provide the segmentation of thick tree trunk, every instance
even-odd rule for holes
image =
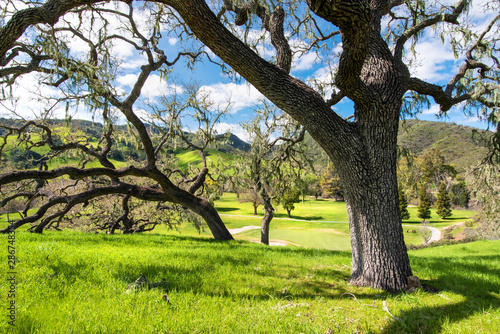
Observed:
[[[343,177],[346,173],[350,176],[343,182],[351,235],[352,257],[352,272],[350,283],[357,286],[370,286],[394,292],[405,288],[408,276],[412,276],[403,235],[398,202],[396,170],[396,147],[394,143],[391,152],[370,152],[369,144],[364,146],[369,154],[358,153],[365,158],[357,160],[357,164],[350,163],[350,165],[340,164]]]
[[[360,73],[362,91],[366,89],[372,94],[370,99],[360,98],[355,101],[355,125],[360,140],[356,142],[351,141],[349,148],[352,155],[338,157],[335,153],[329,152],[340,175],[343,185],[349,220],[353,262],[353,270],[350,280],[351,284],[359,286],[369,286],[395,292],[406,287],[408,277],[412,275],[402,230],[398,199],[396,167],[397,163],[397,136],[402,99],[406,88],[406,82],[409,75],[407,70],[395,59],[375,28],[371,36],[367,55]],[[339,79],[339,86],[344,83]],[[353,91],[353,97],[358,93]]]
[[[338,1],[308,0],[309,7],[318,15],[338,26],[342,32],[343,50],[334,84],[355,103],[355,122],[346,122],[333,112],[320,95],[309,87],[275,67],[256,55],[223,27],[202,1],[191,0],[172,3],[193,31],[207,46],[274,103],[302,124],[331,158],[338,170],[345,189],[345,197],[348,210],[353,256],[352,284],[396,291],[405,288],[407,277],[412,275],[404,242],[398,206],[396,170],[396,137],[402,99],[409,86],[410,73],[400,60],[395,59],[380,35],[380,13],[385,1]]]

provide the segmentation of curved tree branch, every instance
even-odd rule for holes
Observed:
[[[76,205],[85,203],[95,198],[107,195],[116,194],[129,194],[140,199],[150,201],[159,201],[166,200],[166,197],[164,193],[155,188],[130,185],[130,184],[121,183],[105,187],[96,188],[70,196],[59,196],[51,198],[45,204],[41,205],[33,215],[22,218],[14,222],[4,229],[0,230],[1,233],[12,231],[25,224],[34,222],[44,217],[48,210],[58,205],[63,204],[64,208],[46,217],[41,223],[41,227],[34,230],[37,232],[41,232],[46,225],[53,219],[62,215],[63,215]]]
[[[314,13],[337,26],[340,28],[343,45],[343,51],[339,60],[339,65],[335,80],[337,87],[358,105],[366,105],[376,100],[376,98],[372,91],[368,89],[360,77],[364,62],[368,54],[368,45],[372,32],[372,20],[373,16],[369,1],[360,0],[352,1],[322,0],[307,0],[309,7]],[[350,15],[344,15],[347,11]]]
[[[469,47],[465,54],[465,63],[459,68],[457,72],[448,83],[444,89],[440,86],[426,82],[417,78],[411,78],[409,89],[413,90],[421,94],[432,96],[439,105],[442,112],[446,112],[453,106],[465,101],[472,100],[476,101],[490,108],[500,107],[500,102],[488,100],[485,96],[496,90],[500,89],[500,85],[496,83],[494,78],[488,78],[487,73],[493,69],[486,64],[476,60],[473,53],[480,47],[486,34],[491,31],[494,25],[500,18],[500,14],[495,17],[492,20],[482,33],[478,37],[474,44]],[[479,81],[476,85],[474,89],[453,97],[453,92],[456,90],[460,80],[464,78],[469,71],[479,69],[478,74]]]
[[[336,133],[340,136],[332,136],[327,139],[328,143],[323,140],[321,145],[330,145],[337,148],[337,152],[343,152],[346,147],[337,141],[338,137],[351,138],[347,133],[355,136],[355,132],[351,125],[333,112],[318,93],[304,83],[290,76],[285,72],[260,57],[222,25],[216,16],[203,0],[173,1],[164,0],[161,1],[172,6],[182,17],[186,23],[201,41],[223,60],[281,109],[285,111],[306,127],[309,133],[315,138],[319,138],[327,126],[332,133]],[[309,110],[316,110],[311,114]]]

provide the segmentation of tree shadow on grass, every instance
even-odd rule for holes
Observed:
[[[240,208],[226,207],[217,207],[216,211],[217,210],[219,212],[227,212],[236,211],[240,210]]]
[[[306,259],[321,256],[332,256],[341,262],[351,262],[351,252],[278,247],[274,248],[254,245],[248,243],[248,253],[240,252],[234,254],[225,251],[217,255],[198,253],[196,259],[187,267],[180,267],[176,265],[170,265],[167,260],[165,265],[151,264],[146,263],[129,266],[115,275],[115,279],[121,280],[124,286],[133,282],[142,273],[146,274],[152,281],[159,281],[162,277],[169,281],[171,289],[176,292],[188,292],[213,297],[225,297],[233,299],[272,300],[288,300],[297,298],[312,299],[319,297],[326,299],[344,299],[351,289],[347,283],[350,276],[351,267],[339,265],[322,265],[311,267]],[[388,294],[377,290],[365,289],[356,292],[356,299],[363,300],[385,299]],[[273,257],[302,257],[304,261],[300,260],[296,265],[287,263],[284,267],[278,262],[272,261]],[[229,280],[224,278],[224,272],[231,272]],[[247,246],[243,243],[235,246],[240,248]]]
[[[482,265],[481,262],[499,261],[497,256],[470,255],[465,257],[446,256],[429,258],[412,258],[413,267],[425,267],[436,273],[438,277],[429,283],[438,291],[434,295],[438,304],[437,306],[426,305],[401,312],[389,325],[385,327],[383,333],[441,333],[445,325],[456,323],[475,315],[500,308],[500,299],[498,295],[500,287],[496,278],[500,277],[500,269],[494,269],[490,266]],[[462,296],[464,300],[457,302],[453,302],[443,305],[442,301],[448,298],[441,293],[448,291]],[[496,331],[492,328],[492,332]]]
[[[307,217],[302,217],[297,219],[301,219],[309,221],[320,220],[321,220],[325,219],[321,216],[309,216]]]
[[[171,289],[180,292],[191,292],[212,296],[263,300],[287,298],[315,298],[320,296],[329,299],[340,298],[349,289],[346,283],[350,275],[350,268],[346,266],[339,270],[337,266],[323,265],[310,269],[307,258],[325,257],[325,263],[333,262],[350,263],[352,254],[347,251],[335,251],[294,247],[271,247],[238,240],[223,242],[208,238],[187,236],[157,235],[116,235],[85,238],[80,235],[61,235],[58,239],[71,244],[78,244],[79,238],[82,246],[97,247],[102,244],[125,251],[122,246],[131,247],[126,252],[133,252],[138,259],[125,264],[120,264],[120,269],[110,273],[114,281],[120,282],[124,289],[143,273],[154,283],[164,278],[170,282]],[[176,256],[178,261],[172,264],[167,257],[164,264],[153,263],[141,259],[140,247],[156,247],[159,252],[166,247],[176,248],[177,244],[181,247],[177,250],[168,252],[168,256]],[[62,261],[52,265],[53,272],[64,272],[72,283],[77,278],[87,279],[84,271],[94,264],[82,262],[76,265]],[[274,257],[291,258],[298,257],[303,259],[297,265],[289,264],[282,266],[273,262]],[[238,282],[221,279],[225,271],[237,271]],[[379,299],[371,292],[364,294],[356,292],[357,299]],[[245,281],[249,271],[256,278],[250,279],[250,283]],[[289,287],[289,294],[283,294],[282,289]],[[107,284],[104,282],[92,282],[98,284]],[[179,266],[179,262],[187,264]],[[276,279],[279,283],[276,287]]]
[[[292,219],[310,221],[317,220],[321,220],[325,219],[321,216],[308,216],[306,217],[294,215],[292,211],[290,218],[286,213],[276,213],[274,217],[277,218]]]

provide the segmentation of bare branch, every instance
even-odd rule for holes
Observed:
[[[251,14],[255,14],[261,19],[263,27],[270,32],[272,46],[274,46],[277,54],[276,65],[288,74],[290,72],[292,60],[292,53],[287,39],[284,34],[284,25],[285,13],[282,7],[278,5],[271,14],[269,9],[256,0],[252,0],[245,3],[240,6],[236,5],[233,0],[224,0],[224,5],[221,11],[218,15],[219,20],[226,11],[227,10],[235,12],[236,16],[235,20],[235,24],[240,26],[246,23]]]
[[[466,74],[468,70],[476,69],[480,69],[480,76],[485,76],[487,72],[491,70],[490,66],[483,63],[479,62],[474,58],[473,53],[476,49],[478,49],[487,33],[490,32],[494,25],[500,18],[500,14],[495,17],[480,35],[474,44],[467,50],[465,55],[466,57],[465,64],[461,66],[457,73],[450,81],[447,86],[445,90],[446,94],[451,95],[457,84]],[[500,67],[498,63],[496,67]]]
[[[116,178],[126,176],[151,177],[146,169],[130,166],[121,169],[101,168],[92,168],[84,169],[66,166],[50,170],[45,171],[43,170],[34,170],[16,171],[4,174],[0,174],[0,186],[25,180],[37,179],[46,180],[54,179],[63,176],[67,176],[71,179],[83,179],[87,177],[100,176],[107,176],[111,178]]]
[[[475,100],[490,107],[500,107],[500,103],[491,101],[488,102],[483,96],[495,90],[500,88],[500,85],[490,86],[483,86],[480,90],[465,93],[455,97],[451,96],[444,91],[442,87],[437,85],[428,83],[418,78],[411,78],[409,89],[413,90],[421,94],[432,96],[436,103],[440,104],[440,111],[445,112],[455,105],[468,100]]]

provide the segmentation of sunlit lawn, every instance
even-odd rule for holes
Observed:
[[[336,250],[350,250],[350,238],[345,202],[326,199],[314,199],[306,198],[304,202],[296,203],[295,208],[292,212],[292,219],[288,218],[286,211],[280,205],[275,205],[276,213],[270,227],[270,239],[292,245],[312,248]],[[240,202],[235,193],[225,193],[220,200],[216,201],[215,206],[222,218],[228,229],[239,228],[245,226],[260,226],[263,213],[261,205],[258,209],[258,215],[254,217],[252,204],[248,202]],[[403,225],[414,225],[414,227],[403,226],[406,244],[420,245],[424,240],[418,232],[421,221],[417,216],[417,207],[409,207],[411,219],[403,221]],[[193,224],[184,224],[175,229],[169,229],[165,226],[159,226],[152,233],[168,234],[175,235],[212,237],[208,227],[198,230]],[[442,219],[435,214],[434,210],[431,210],[432,217],[429,225],[440,228],[464,221],[475,215],[475,211],[464,211],[454,210],[452,218]],[[235,235],[236,239],[260,242],[260,230],[250,230]],[[0,227],[6,226],[6,216],[2,215],[0,219]]]
[[[350,241],[347,214],[344,202],[325,199],[311,199],[307,198],[304,202],[296,203],[295,208],[292,212],[292,219],[288,218],[285,209],[275,204],[276,214],[270,226],[270,239],[276,241],[282,241],[286,244],[319,249],[346,250],[350,249]],[[231,229],[247,226],[260,226],[263,213],[260,205],[258,209],[258,215],[254,216],[252,203],[239,201],[235,193],[225,193],[220,200],[216,201],[215,206],[227,227]],[[406,244],[419,245],[424,240],[418,232],[421,221],[417,216],[417,207],[409,207],[411,219],[403,221],[403,225],[414,225],[414,227],[403,227]],[[475,215],[475,211],[462,211],[454,210],[451,219],[444,220],[439,217],[431,210],[432,216],[430,226],[434,226],[439,228],[464,221]],[[154,231],[157,233],[212,237],[207,227],[201,233],[192,225],[186,224],[175,230],[168,230],[163,227]],[[260,230],[250,230],[235,235],[236,239],[255,241],[260,241]]]
[[[431,291],[394,294],[368,288],[357,288],[347,284],[351,269],[351,254],[347,251],[332,251],[292,247],[269,247],[241,241],[216,242],[211,239],[156,234],[148,235],[112,235],[48,231],[44,235],[16,232],[16,321],[14,326],[7,324],[6,307],[9,286],[4,278],[0,284],[1,306],[4,311],[0,321],[0,333],[79,333],[326,333],[497,333],[500,326],[500,271],[499,242],[482,241],[469,244],[439,247],[409,252],[413,273],[421,278],[424,284],[432,286]],[[153,283],[164,278],[170,282],[169,303],[162,299],[163,291],[156,289],[127,293],[127,286],[138,278],[144,272]],[[7,235],[1,235],[2,258],[7,259]],[[7,261],[2,261],[0,268],[5,273]]]

